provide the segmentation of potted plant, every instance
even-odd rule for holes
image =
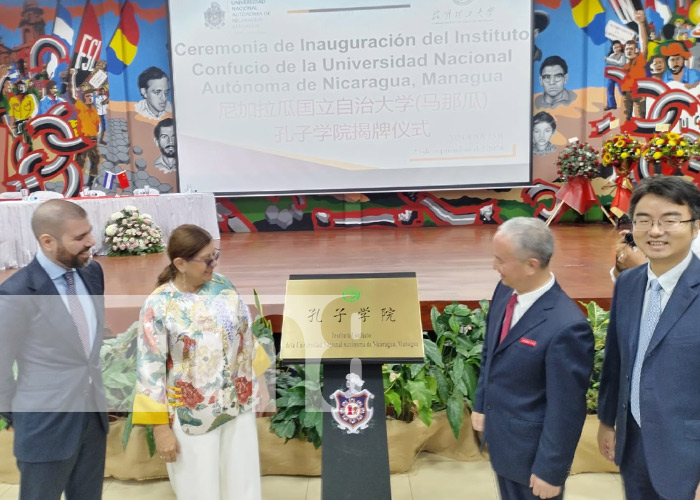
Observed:
[[[615,178],[609,186],[615,189],[615,195],[610,210],[616,217],[621,218],[627,213],[633,187],[630,177],[631,172],[636,168],[640,157],[643,145],[634,138],[626,134],[616,134],[604,143],[603,150],[602,164],[605,166],[612,166],[615,170]]]
[[[649,164],[655,166],[655,174],[669,175],[673,175],[679,172],[681,165],[689,160],[691,152],[693,148],[691,142],[683,136],[674,132],[664,132],[655,134],[647,143],[643,150],[643,156]]]

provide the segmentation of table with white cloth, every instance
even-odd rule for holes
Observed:
[[[205,229],[216,239],[220,239],[217,217],[215,197],[212,193],[179,193],[154,196],[107,197],[93,198],[77,198],[69,200],[85,208],[92,227],[92,234],[95,240],[95,250],[98,255],[107,255],[107,249],[104,245],[104,229],[111,215],[129,205],[136,207],[140,213],[149,213],[154,223],[162,230],[166,244],[171,232],[179,225],[188,223],[197,225]],[[25,266],[31,261],[38,248],[37,243],[31,229],[31,218],[34,211],[42,201],[23,201],[9,200],[0,202],[0,270]]]

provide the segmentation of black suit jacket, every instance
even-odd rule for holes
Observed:
[[[492,467],[498,475],[524,485],[529,485],[530,475],[534,474],[553,485],[562,486],[567,478],[586,415],[586,395],[593,364],[594,339],[590,326],[578,307],[562,290],[557,283],[533,304],[513,327],[502,342],[498,343],[507,303],[513,290],[499,282],[488,312],[480,375],[475,400],[475,411],[485,414],[484,440],[488,443]]]
[[[16,459],[26,462],[41,462],[63,460],[72,455],[78,447],[86,412],[100,412],[105,434],[108,430],[105,393],[101,375],[100,356],[104,318],[104,279],[101,267],[94,261],[78,272],[92,297],[97,317],[96,336],[90,355],[86,355],[69,312],[50,278],[35,258],[29,265],[21,269],[0,285],[0,346],[0,411],[9,418],[15,430],[14,447]],[[16,361],[18,369],[18,379],[14,380],[12,366]]]

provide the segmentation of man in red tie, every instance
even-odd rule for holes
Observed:
[[[586,414],[586,394],[593,365],[594,339],[591,328],[578,306],[563,291],[548,268],[554,247],[553,238],[549,229],[540,219],[519,217],[507,221],[498,228],[493,240],[494,267],[502,278],[495,290],[489,310],[479,379],[472,417],[473,428],[483,432],[483,443],[488,442],[491,464],[496,473],[502,500],[529,500],[539,498],[561,498]]]

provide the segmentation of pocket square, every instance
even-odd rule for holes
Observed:
[[[527,345],[531,347],[535,347],[537,343],[536,341],[530,339],[524,338],[520,338],[520,343]]]

